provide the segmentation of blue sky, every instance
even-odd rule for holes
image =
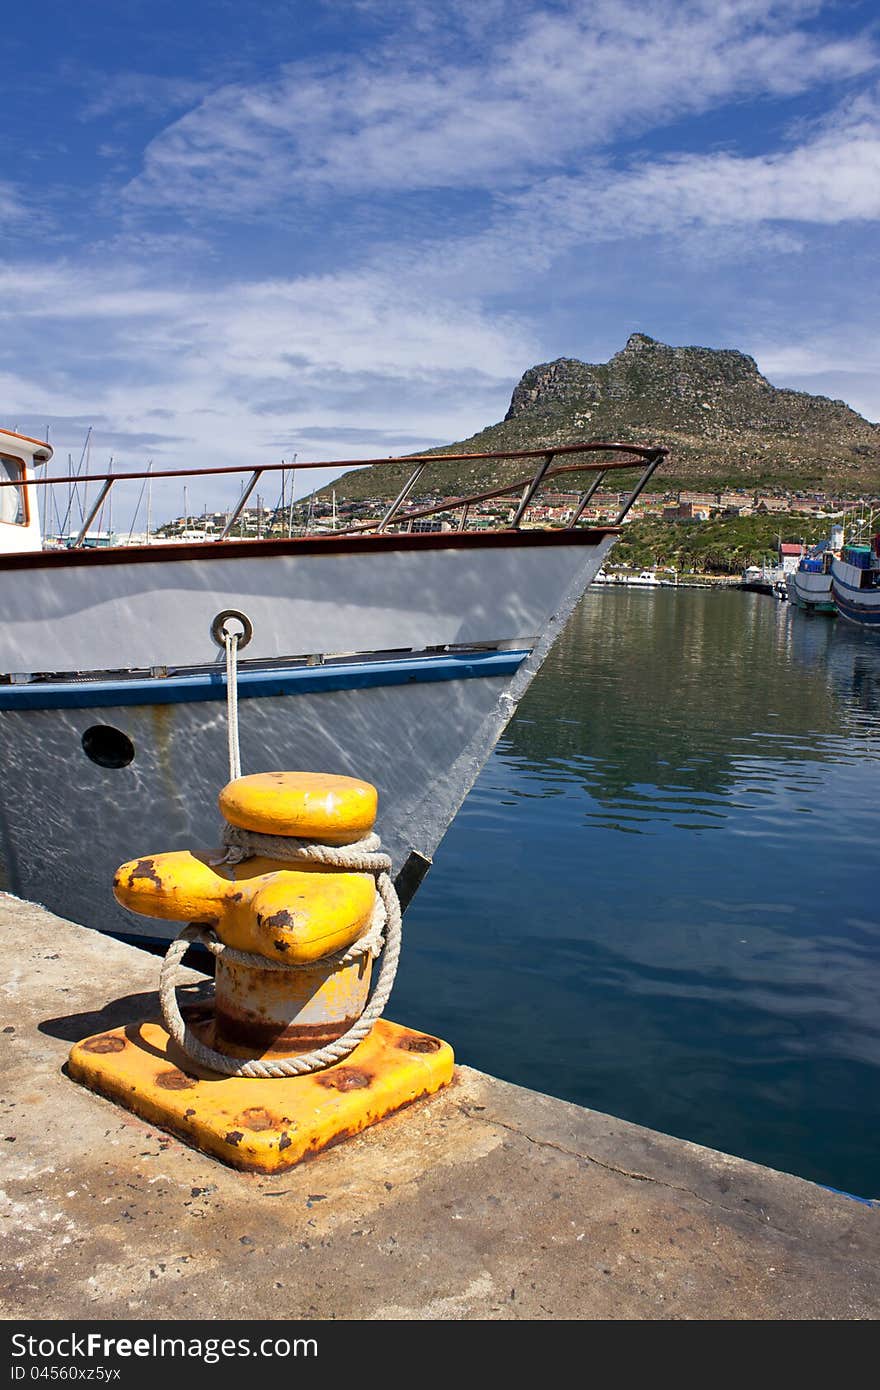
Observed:
[[[880,208],[880,22],[869,4],[717,0],[526,3],[522,0],[247,0],[124,0],[57,4],[38,0],[5,16],[4,119],[0,142],[0,420],[37,435],[48,421],[57,451],[79,451],[87,425],[94,426],[93,464],[177,466],[382,456],[463,437],[504,415],[514,383],[528,366],[560,356],[604,361],[637,329],[671,343],[737,347],[752,354],[772,382],[843,398],[873,420],[880,418],[880,326],[877,243]]]

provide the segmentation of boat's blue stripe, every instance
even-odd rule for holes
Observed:
[[[869,593],[876,592],[876,588],[871,586],[867,587],[862,587],[858,585],[853,585],[841,577],[836,571],[832,571],[832,577],[833,583],[857,593]]]
[[[867,626],[880,626],[880,604],[869,606],[856,604],[846,600],[835,588],[834,593],[835,602],[840,613],[854,622]]]
[[[511,676],[529,654],[528,649],[397,657],[392,660],[342,662],[320,666],[250,671],[240,669],[238,685],[241,699],[351,690],[416,683]],[[58,683],[42,682],[0,686],[0,710],[28,710],[127,706],[223,700],[226,694],[225,670],[174,677]]]

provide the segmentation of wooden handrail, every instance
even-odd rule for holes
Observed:
[[[495,489],[459,497],[447,498],[443,502],[404,513],[396,520],[409,522],[461,508],[468,508],[473,504],[515,494],[532,483],[533,475]],[[588,465],[570,464],[547,469],[543,476],[543,481],[565,474],[586,471],[596,471],[602,475],[606,471],[627,469],[631,471],[639,463],[626,462],[603,465]],[[376,529],[376,522],[370,522],[338,530],[335,534],[341,536],[358,534]],[[646,450],[648,457],[643,460],[646,469],[653,464],[652,471],[667,453],[666,449]]]
[[[551,478],[570,473],[595,472],[595,482],[581,497],[568,527],[572,530],[607,471],[642,469],[640,479],[625,501],[614,523],[619,525],[668,451],[665,447],[593,442],[585,442],[540,449],[461,454],[410,455],[403,458],[265,465],[252,470],[237,466],[198,470],[137,471],[125,474],[71,475],[27,480],[28,485],[73,487],[94,482],[101,483],[100,490],[73,543],[74,550],[83,547],[87,535],[113,484],[128,480],[215,476],[251,472],[250,480],[217,541],[226,541],[263,473],[291,469],[363,468],[405,464],[416,466],[381,519],[341,529],[337,535],[354,537],[365,532],[383,532],[392,521],[411,530],[415,520],[462,508],[461,530],[465,530],[471,505],[520,492],[520,498],[509,527],[516,531],[540,490]],[[445,500],[404,513],[401,509],[427,465],[434,463],[509,461],[520,459],[538,459],[538,466],[530,476],[491,490]],[[619,461],[577,462],[552,466],[555,456],[592,453],[627,455]],[[24,487],[25,479],[11,479],[0,482],[0,486]]]
[[[579,465],[580,471],[594,471],[602,467],[606,469],[620,469],[637,467],[639,458],[645,462],[657,455],[665,456],[669,450],[656,446],[638,445],[619,442],[587,442],[525,450],[506,450],[478,453],[413,455],[381,458],[269,464],[259,466],[261,473],[321,469],[383,467],[407,465],[525,459],[544,457],[551,451],[555,456],[577,453],[606,452],[625,453],[636,456],[636,460]],[[53,477],[35,477],[28,480],[27,486],[77,485],[90,482],[119,481],[189,477],[201,478],[254,472],[253,463],[206,469],[141,470],[124,473],[109,473],[74,475],[66,474]],[[23,480],[2,480],[0,487],[23,486]]]

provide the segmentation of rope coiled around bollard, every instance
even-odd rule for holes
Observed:
[[[384,1010],[394,984],[401,948],[402,916],[398,897],[390,876],[391,858],[379,851],[380,839],[375,833],[347,846],[333,846],[284,837],[264,835],[228,826],[223,839],[228,851],[218,862],[237,863],[254,856],[319,864],[351,872],[370,872],[376,877],[378,897],[368,931],[350,947],[308,965],[279,962],[251,953],[240,952],[221,943],[211,929],[195,922],[184,927],[167,952],[160,974],[160,1002],[165,1023],[171,1037],[190,1058],[203,1067],[231,1076],[266,1078],[291,1077],[317,1071],[343,1060],[365,1038]],[[230,961],[262,968],[283,970],[313,968],[319,963],[348,964],[367,952],[374,956],[383,951],[380,972],[367,1005],[357,1022],[342,1036],[318,1050],[273,1062],[255,1060],[242,1062],[204,1044],[186,1023],[177,1004],[175,976],[186,951],[194,941],[200,941],[216,956],[226,955]]]

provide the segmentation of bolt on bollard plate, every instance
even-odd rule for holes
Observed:
[[[343,1062],[309,1075],[267,1080],[221,1076],[197,1066],[176,1047],[161,1022],[134,1023],[81,1041],[70,1052],[69,1071],[73,1078],[194,1146],[241,1170],[271,1173],[285,1170],[447,1085],[453,1077],[454,1059],[451,1047],[441,1040],[382,1019],[375,1023],[370,1033]]]

